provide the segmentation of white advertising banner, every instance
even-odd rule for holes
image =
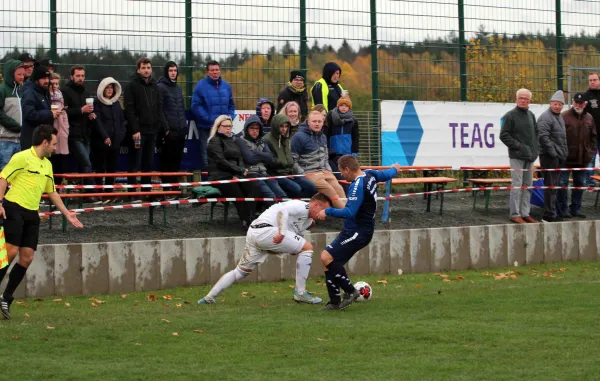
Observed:
[[[510,110],[514,108],[516,104],[409,101],[381,101],[382,133],[382,165],[389,165],[397,162],[401,165],[425,166],[450,165],[454,168],[465,166],[489,166],[509,164],[508,149],[499,139],[502,117]],[[550,106],[533,104],[529,106],[536,118]]]

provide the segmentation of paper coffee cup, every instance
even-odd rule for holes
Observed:
[[[59,105],[51,105],[51,109],[53,110],[57,110],[59,109]]]
[[[86,104],[89,105],[93,105],[93,100],[94,102],[93,98],[86,98]]]
[[[342,90],[342,97],[348,97],[349,95],[349,91],[347,90]]]

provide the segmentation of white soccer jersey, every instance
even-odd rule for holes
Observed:
[[[298,235],[303,236],[304,232],[312,225],[313,219],[308,217],[309,213],[309,204],[310,203],[298,200],[292,200],[273,205],[261,214],[252,224],[253,225],[264,223],[269,224],[274,227],[278,227],[281,226],[285,230],[293,232]],[[281,221],[278,220],[281,211]]]

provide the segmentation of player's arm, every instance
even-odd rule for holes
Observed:
[[[277,214],[277,220],[278,234],[275,235],[273,239],[273,243],[277,244],[281,243],[284,237],[286,231],[287,223],[288,225],[289,214],[287,210],[280,210]]]
[[[62,200],[57,192],[54,184],[52,171],[47,177],[47,182],[43,193],[47,193],[50,200],[72,225],[78,228],[82,228],[83,224],[79,221],[77,217],[77,213],[69,211],[65,206]]]
[[[378,182],[384,182],[392,179],[396,177],[401,167],[398,163],[395,163],[388,169],[380,171],[371,171],[371,172],[375,177]]]
[[[337,218],[346,219],[354,217],[357,213],[364,200],[363,185],[359,184],[356,188],[355,194],[351,194],[347,201],[346,206],[342,209],[332,208],[328,208],[323,211],[319,214],[317,218],[324,220],[325,216],[329,216]]]
[[[4,177],[0,178],[0,214],[5,220],[6,218],[6,217],[4,209],[2,203],[8,184],[7,180]]]

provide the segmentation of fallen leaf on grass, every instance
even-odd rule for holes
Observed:
[[[513,274],[509,276],[511,277],[509,278],[513,279],[517,279],[517,276]]]
[[[165,296],[164,294],[163,299],[169,300],[172,300],[173,298],[173,296],[168,294],[166,295]]]
[[[27,304],[25,302],[19,301],[14,302],[18,305],[20,305],[24,307],[27,307]]]
[[[471,284],[475,284],[475,281],[471,281],[470,280]]]
[[[62,299],[60,298],[56,298],[58,299],[54,299],[53,302],[62,302]]]
[[[192,332],[197,333],[204,333],[204,331],[199,329],[194,329],[196,330],[192,330]]]
[[[388,282],[387,278],[382,278],[376,281],[378,282],[375,283],[382,284],[385,286],[386,286]]]
[[[254,298],[255,297],[254,293],[250,292],[245,292],[245,291],[241,293],[241,296],[246,297]]]
[[[43,342],[44,341],[48,341],[49,339],[45,337],[42,337]]]
[[[90,303],[90,306],[93,307],[97,307],[99,306],[95,303]]]
[[[128,294],[122,294],[121,297],[123,299],[127,298]]]
[[[296,286],[292,285],[287,286],[290,288],[295,289],[295,287]]]
[[[268,304],[260,304],[261,307],[268,307]]]
[[[142,344],[140,343],[135,343],[136,346],[142,346]]]
[[[166,323],[170,323],[170,321],[166,319],[161,319],[162,322]]]
[[[545,273],[541,276],[546,277],[554,277],[553,274],[549,273]]]
[[[457,281],[461,281],[465,279],[463,276],[456,276],[455,279]]]
[[[12,339],[15,340],[22,338],[19,336],[12,336]]]
[[[319,280],[316,280],[316,283],[319,284],[321,283],[321,280],[317,279]]]
[[[317,338],[318,341],[326,342],[330,340],[329,339]]]
[[[182,304],[181,303],[177,303],[176,306],[177,308],[181,308],[182,306]]]
[[[105,301],[97,299],[98,298],[92,298],[88,299],[88,300],[99,305],[100,304],[104,304],[105,302]]]
[[[147,300],[147,301],[151,301],[153,302],[157,300],[158,299],[156,294],[150,294],[146,296]]]
[[[163,303],[163,307],[167,308],[171,305],[165,303]]]
[[[27,318],[31,316],[27,313],[26,314],[25,312],[24,317],[28,317]]]
[[[46,329],[50,330],[54,330],[56,328],[52,326],[48,326],[47,324]]]
[[[178,332],[174,332],[173,331],[172,336],[180,336]]]
[[[450,282],[450,279],[446,278],[443,278],[443,282]]]
[[[422,288],[422,284],[416,284],[417,289],[418,288]]]
[[[66,302],[65,304],[64,302],[65,307],[70,307],[71,306],[70,303]]]
[[[192,303],[188,301],[183,301],[185,302],[183,303],[188,305]]]

